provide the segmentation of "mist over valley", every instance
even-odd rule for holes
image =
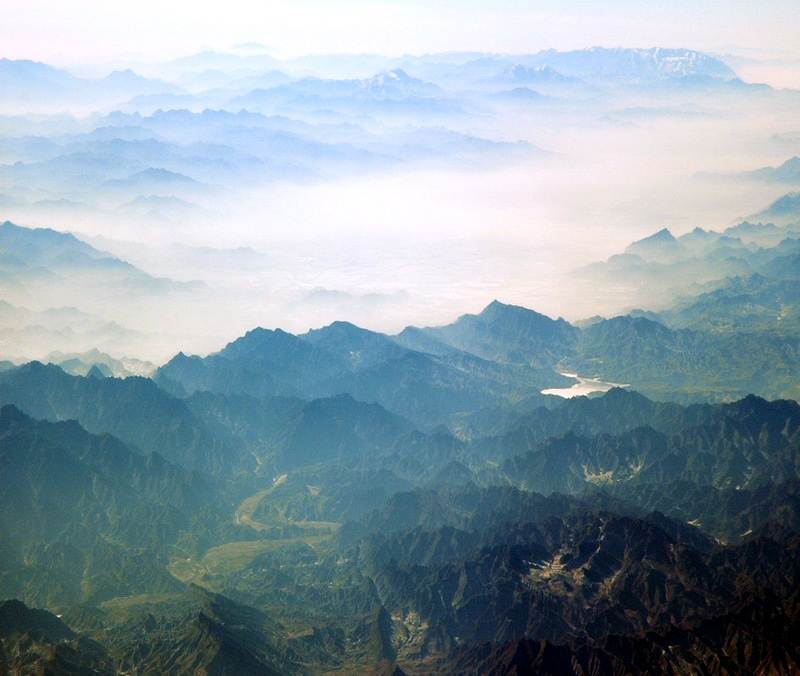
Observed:
[[[456,33],[448,23],[419,21],[420,41],[439,25],[442,49],[394,53],[392,48],[323,54],[330,30],[304,56],[245,42],[230,48],[78,59],[79,49],[51,59],[0,58],[0,647],[0,673],[477,674],[551,673],[792,674],[800,669],[800,89],[792,88],[798,61],[778,46],[718,48],[571,46],[555,49],[448,49]],[[365,16],[396,16],[369,3],[348,28],[322,5],[307,13],[308,36],[324,18],[352,37]],[[457,25],[480,46],[500,16],[471,6]],[[553,36],[563,35],[570,17],[515,7],[512,13],[527,30],[548,15]],[[180,38],[209,19],[203,7],[177,23],[163,22]],[[408,16],[456,16],[411,2]],[[296,16],[277,2],[275,24],[290,29]],[[34,35],[43,27],[24,13],[13,16]],[[397,18],[392,29],[408,38],[409,19]],[[142,48],[162,34],[142,32]],[[646,25],[637,11],[624,26]],[[131,8],[131,31],[143,18]]]
[[[116,304],[98,309],[92,294],[83,294],[79,308],[142,334],[165,334],[142,357],[161,361],[180,349],[207,353],[256,325],[304,331],[342,318],[372,329],[397,332],[410,323],[442,324],[499,298],[573,321],[599,313],[609,315],[635,308],[626,288],[588,285],[569,272],[617,253],[630,242],[668,226],[676,236],[699,228],[721,231],[791,191],[793,183],[771,181],[759,168],[784,164],[800,144],[784,137],[796,127],[797,92],[743,83],[723,62],[685,50],[592,50],[513,56],[461,54],[390,59],[375,57],[286,61],[213,52],[148,68],[147,78],[127,69],[93,81],[41,63],[4,61],[0,72],[8,92],[0,182],[5,218],[20,226],[63,230],[157,278],[196,283],[196,292],[161,299],[147,310]],[[23,305],[34,312],[73,303],[50,290],[43,296],[32,286]],[[180,90],[184,98],[147,103]],[[71,101],[91,107],[92,113],[76,113]]]

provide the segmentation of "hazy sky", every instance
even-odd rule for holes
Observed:
[[[394,55],[457,50],[528,53],[546,48],[569,49],[591,46],[687,47],[718,52],[734,47],[766,50],[774,58],[799,58],[800,13],[796,0],[682,0],[671,2],[644,2],[640,0],[542,0],[536,1],[514,0],[473,1],[465,0],[351,0],[347,2],[322,2],[318,0],[275,0],[259,3],[230,0],[224,2],[143,0],[122,3],[104,0],[4,0],[0,5],[0,50],[4,57],[63,62],[135,54],[152,56],[183,55],[207,46],[221,51],[237,43],[256,42],[265,45],[273,56],[288,57],[309,53],[367,52]]]
[[[262,271],[224,270],[208,282],[221,285],[213,331],[226,329],[217,346],[257,324],[300,331],[343,318],[377,330],[397,331],[406,324],[442,324],[465,312],[477,312],[494,297],[574,320],[616,308],[625,298],[615,290],[573,291],[565,272],[621,251],[627,243],[667,227],[677,235],[697,227],[718,230],[776,200],[785,186],[697,179],[696,172],[721,174],[778,165],[800,151],[797,116],[792,97],[776,99],[776,109],[762,110],[763,98],[717,110],[715,101],[704,99],[698,115],[692,106],[669,115],[670,97],[662,101],[618,101],[622,111],[593,109],[567,117],[538,110],[534,125],[528,111],[447,120],[454,130],[493,140],[524,141],[553,153],[552,163],[536,156],[522,164],[434,168],[412,166],[309,184],[268,184],[230,194],[231,205],[209,204],[211,218],[193,218],[165,227],[158,219],[132,224],[110,212],[76,223],[68,210],[27,221],[23,208],[17,223],[75,231],[128,244],[146,242],[150,248],[132,262],[155,274],[172,275],[176,269],[172,256],[160,257],[158,246],[171,242],[218,247],[251,246],[274,257]],[[585,1],[353,0],[348,1],[282,0],[259,3],[194,1],[0,0],[0,57],[37,60],[70,68],[80,75],[106,75],[112,67],[148,70],[146,64],[209,49],[220,51],[257,49],[279,58],[334,53],[398,55],[467,51],[517,54],[591,47],[683,47],[721,55],[745,81],[800,88],[800,0]],[[184,326],[208,328],[208,298],[184,311],[198,315]],[[165,305],[154,321],[186,319]],[[182,270],[182,279],[195,279],[196,265],[190,257]],[[640,105],[662,106],[650,117],[635,116]],[[168,350],[207,348],[184,344],[182,335]]]

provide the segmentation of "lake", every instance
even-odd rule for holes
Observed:
[[[626,387],[629,385],[624,384],[605,382],[595,378],[585,378],[576,374],[568,373],[559,374],[571,378],[576,379],[578,382],[568,388],[551,388],[542,390],[542,394],[559,396],[565,398],[571,398],[577,396],[583,396],[600,392],[606,392],[615,387]]]

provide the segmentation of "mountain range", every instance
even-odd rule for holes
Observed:
[[[800,672],[800,266],[796,141],[782,128],[767,140],[759,136],[796,117],[796,92],[745,83],[721,60],[691,49],[595,49],[510,55],[463,53],[400,57],[350,56],[286,60],[210,52],[85,79],[42,63],[0,60],[0,207],[9,217],[0,230],[0,600],[0,673],[72,674],[566,673],[787,674]],[[578,322],[493,298],[495,290],[550,289],[548,253],[533,251],[537,222],[527,204],[547,199],[549,173],[562,177],[579,167],[569,155],[602,139],[626,163],[625,146],[649,139],[698,143],[697,166],[715,163],[696,131],[737,132],[734,148],[755,148],[750,171],[693,173],[692,187],[754,191],[764,209],[714,230],[653,221],[652,231],[606,259],[575,270],[568,280],[598,315]],[[410,242],[407,230],[375,250],[351,246],[380,227],[371,221],[350,239],[339,236],[334,205],[373,199],[384,213],[426,229],[453,213],[447,237],[432,242]],[[334,305],[387,312],[399,303],[420,313],[414,324],[385,331],[362,327],[356,312],[328,320]],[[601,221],[609,217],[591,184],[609,179],[584,172],[565,198]],[[435,278],[462,309],[449,315],[421,291],[442,261],[464,268],[462,277]],[[497,214],[517,223],[519,249],[492,259]],[[292,216],[317,200],[329,211],[309,230]],[[399,287],[388,268],[402,255],[415,262]],[[507,196],[500,211],[479,211],[495,189]],[[313,308],[319,321],[298,330],[297,308]],[[471,228],[489,233],[479,246],[461,248]],[[422,183],[429,199],[418,214],[411,203]],[[452,192],[448,182],[456,170],[470,188]]]
[[[95,671],[128,667],[148,636],[145,663],[158,671],[168,664],[257,673],[310,673],[332,668],[399,665],[405,671],[504,670],[515,660],[551,669],[569,659],[628,666],[649,664],[669,644],[666,661],[675,670],[700,670],[712,660],[789,671],[796,662],[796,600],[800,407],[794,402],[747,398],[733,403],[680,406],[618,388],[596,398],[548,399],[492,417],[505,429],[486,436],[457,437],[464,424],[425,430],[375,404],[361,402],[346,394],[314,400],[262,392],[165,392],[149,379],[70,376],[55,366],[31,364],[0,373],[3,486],[3,594],[61,613],[64,629],[33,629],[23,604],[3,606],[15,619],[1,626],[4,665],[39,664],[84,664]],[[311,355],[343,369],[408,350],[388,340],[363,334],[360,355],[340,341],[353,327],[333,327],[339,352],[323,348],[325,333],[303,339],[278,336],[300,376]],[[254,361],[276,336],[258,334],[229,348],[214,368],[236,373],[243,358]],[[732,655],[731,641],[745,643],[748,657]],[[37,622],[62,626],[41,611]],[[734,630],[736,639],[708,639]]]

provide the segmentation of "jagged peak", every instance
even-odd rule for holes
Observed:
[[[262,327],[256,327],[246,332],[243,336],[241,336],[230,342],[226,347],[227,348],[237,344],[250,342],[254,342],[275,337],[283,338],[291,336],[292,338],[296,337],[280,328],[271,329]]]

